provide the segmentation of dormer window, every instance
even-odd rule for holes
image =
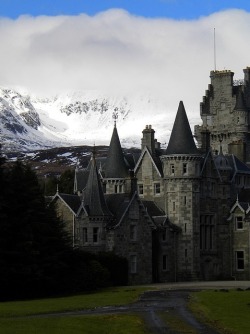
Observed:
[[[155,183],[154,186],[154,193],[155,195],[159,195],[160,193],[160,183]]]
[[[238,230],[243,230],[243,218],[242,216],[238,216],[236,217],[235,218],[235,229]]]
[[[143,195],[144,191],[143,188],[143,184],[138,184],[138,191],[139,195]]]

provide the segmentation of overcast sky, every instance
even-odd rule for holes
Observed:
[[[0,62],[0,86],[20,88],[39,95],[60,93],[66,91],[92,89],[116,91],[117,90],[138,92],[142,91],[153,92],[165,97],[170,105],[177,106],[179,100],[184,100],[185,105],[199,109],[199,103],[210,81],[209,72],[215,68],[214,47],[214,29],[215,27],[216,65],[217,70],[229,69],[235,72],[235,79],[243,78],[243,68],[250,65],[250,12],[248,1],[237,1],[238,10],[230,8],[235,1],[186,1],[164,0],[102,1],[79,1],[75,0],[61,1],[28,1],[18,0],[14,1],[1,0],[0,19],[0,39],[1,43]],[[181,6],[188,3],[191,10],[196,7],[196,11],[180,11]],[[144,9],[140,11],[141,4],[144,3]],[[129,3],[138,4],[129,7]],[[66,5],[60,7],[59,3]],[[204,6],[198,6],[202,2]]]

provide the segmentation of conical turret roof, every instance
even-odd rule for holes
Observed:
[[[105,166],[105,177],[108,178],[124,178],[128,176],[128,169],[125,162],[124,157],[121,146],[116,126],[115,124],[114,128],[109,148],[108,155]]]
[[[195,144],[194,140],[189,123],[184,106],[183,102],[181,101],[180,101],[177,113],[175,120],[170,138],[166,152],[167,155],[176,154],[198,154],[198,150]]]
[[[84,205],[89,215],[100,216],[102,216],[111,215],[111,214],[108,208],[105,200],[102,185],[99,176],[96,164],[95,157],[93,156],[91,161],[91,165],[88,179],[86,187],[84,193],[84,197],[83,199]]]

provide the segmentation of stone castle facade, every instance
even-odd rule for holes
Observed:
[[[155,137],[155,130],[148,124],[142,132],[141,155],[124,155],[121,147],[116,124],[113,131],[107,158],[96,158],[94,153],[87,169],[76,168],[75,175],[74,194],[62,194],[58,192],[54,197],[58,213],[62,218],[72,238],[73,246],[93,252],[111,251],[128,259],[129,267],[129,284],[175,281],[234,279],[250,280],[250,232],[249,228],[250,218],[250,167],[250,138],[249,134],[250,92],[250,68],[246,68],[244,81],[234,82],[232,71],[211,71],[211,82],[201,105],[202,126],[195,126],[196,145],[189,123],[183,102],[180,102],[168,145],[166,150],[162,150]]]

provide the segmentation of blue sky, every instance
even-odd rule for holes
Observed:
[[[100,12],[113,8],[119,8],[127,10],[129,13],[140,16],[149,17],[161,17],[177,19],[196,19],[202,16],[207,16],[216,12],[231,8],[240,9],[245,9],[246,11],[250,11],[250,0],[164,0],[82,0],[0,0],[0,16],[5,17],[14,18],[14,19],[22,15],[29,15],[33,16],[46,15],[52,16],[61,15],[77,15],[81,13],[84,13],[92,16]]]

